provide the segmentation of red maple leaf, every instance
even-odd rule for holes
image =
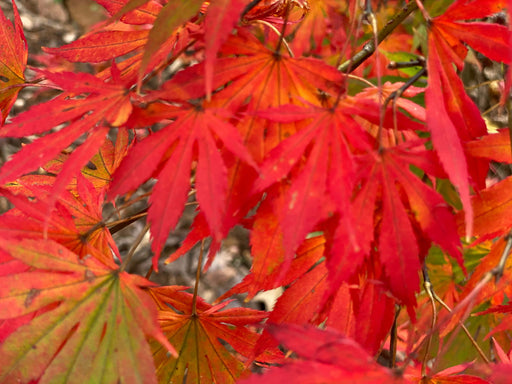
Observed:
[[[79,177],[73,191],[63,191],[54,209],[48,205],[55,177],[40,175],[31,175],[20,178],[16,183],[12,183],[3,190],[2,194],[9,199],[15,208],[0,216],[0,230],[5,236],[21,238],[29,238],[42,239],[45,232],[47,237],[56,241],[81,256],[92,255],[105,262],[112,261],[112,250],[119,258],[119,253],[110,233],[103,222],[102,214],[103,202],[103,193],[99,192],[83,177]]]
[[[429,86],[426,91],[427,123],[432,135],[432,140],[442,163],[451,180],[458,190],[465,209],[467,237],[471,235],[473,224],[473,213],[470,201],[470,174],[476,188],[484,188],[488,163],[482,160],[476,161],[467,156],[464,150],[463,143],[486,134],[486,127],[478,109],[466,93],[462,82],[457,75],[452,64],[460,71],[463,67],[463,60],[467,53],[466,43],[491,59],[508,63],[510,62],[510,32],[505,26],[480,22],[461,22],[462,20],[482,18],[505,8],[505,1],[484,0],[476,2],[464,0],[457,0],[440,16],[429,20],[428,61]],[[481,36],[488,36],[484,40]]]
[[[153,351],[159,379],[166,382],[183,382],[184,380],[196,383],[234,383],[237,378],[248,376],[247,359],[251,354],[259,335],[249,328],[251,324],[257,324],[266,317],[266,313],[246,308],[236,308],[224,309],[228,302],[213,306],[206,303],[202,299],[183,291],[186,287],[171,286],[151,289],[151,293],[159,306],[159,322],[164,333],[178,350],[179,356],[175,358],[169,358],[167,350],[158,344],[153,343]],[[268,351],[266,356],[261,356],[260,360],[270,362],[282,357],[280,352],[275,349]],[[221,341],[231,346],[239,355],[232,354]]]
[[[261,377],[255,375],[248,379],[240,382],[246,384],[259,383],[263,381],[270,384],[280,384],[284,381],[315,383],[393,383],[408,382],[400,377],[394,376],[392,372],[374,362],[371,356],[360,346],[356,342],[333,330],[321,330],[311,327],[292,325],[270,325],[269,330],[278,341],[297,354],[301,358],[287,361],[283,367],[275,367],[270,369]]]
[[[378,243],[379,257],[389,280],[389,285],[392,293],[406,304],[411,312],[416,301],[414,293],[419,287],[419,278],[418,274],[422,260],[427,250],[420,241],[428,240],[438,244],[456,259],[462,266],[463,262],[459,246],[459,239],[454,227],[455,219],[452,212],[441,196],[411,172],[408,166],[413,165],[425,170],[427,174],[441,176],[432,152],[427,151],[421,142],[411,142],[369,153],[361,157],[359,171],[356,182],[360,187],[354,202],[354,215],[357,219],[357,232],[359,236],[362,255],[369,255],[374,241]],[[333,248],[335,253],[328,260],[328,264],[333,272],[334,286],[342,280],[346,280],[362,262],[362,258],[348,258],[340,247],[342,243],[334,239]],[[378,239],[374,239],[374,233],[367,228],[376,228]]]
[[[185,105],[181,108],[168,105],[162,116],[175,121],[135,145],[125,158],[116,172],[110,192],[111,196],[125,193],[134,189],[154,175],[159,180],[155,187],[150,200],[151,204],[148,214],[153,239],[152,248],[156,255],[153,262],[156,269],[159,254],[169,233],[176,225],[184,207],[190,187],[191,170],[193,162],[197,160],[195,175],[196,196],[214,237],[218,242],[224,237],[229,229],[225,224],[224,209],[227,197],[227,170],[219,150],[220,144],[238,158],[251,166],[256,167],[244,145],[236,128],[216,114],[220,111],[206,107]]]
[[[87,133],[87,138],[71,155],[62,168],[53,186],[49,207],[52,207],[59,195],[71,180],[98,150],[103,143],[110,127],[119,127],[126,122],[132,110],[130,85],[121,79],[114,62],[112,68],[113,77],[112,82],[105,82],[90,74],[65,72],[59,73],[43,72],[46,78],[65,92],[50,101],[37,105],[12,119],[11,123],[0,129],[0,137],[22,137],[51,131],[56,126],[67,123],[68,125],[57,131],[46,135],[25,146],[0,168],[0,184],[11,181],[44,165],[81,136]]]
[[[4,123],[15,101],[20,88],[19,86],[25,82],[24,72],[26,67],[28,51],[19,13],[15,2],[12,1],[14,16],[14,27],[5,16],[2,10],[0,10],[0,49],[2,53],[0,60],[0,127]]]

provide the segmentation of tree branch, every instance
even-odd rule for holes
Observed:
[[[376,48],[374,39],[372,38],[365,44],[363,48],[350,59],[341,64],[338,68],[338,70],[344,73],[351,73],[365,61],[369,57],[374,53]],[[395,17],[388,21],[377,37],[377,44],[381,43],[384,39],[392,33],[395,28],[399,25],[414,11],[418,9],[418,4],[414,1],[412,1],[400,10],[400,11]]]

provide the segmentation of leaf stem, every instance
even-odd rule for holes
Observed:
[[[511,153],[512,151],[512,98],[510,97],[507,98],[507,104],[506,102],[507,107],[506,107],[508,114],[508,121],[509,131],[509,135],[511,146]],[[511,71],[512,69],[510,66],[508,70]]]
[[[288,21],[289,14],[290,10],[290,6],[288,2],[286,3],[285,16],[285,17],[283,21],[283,26],[281,31],[279,40],[275,50],[275,51],[278,55],[279,53],[283,44],[284,39],[285,41],[285,34]]]
[[[204,251],[205,240],[203,239],[201,242],[200,253],[199,253],[197,269],[196,270],[196,278],[195,282],[193,295],[192,310],[192,315],[195,316],[197,315],[197,307],[196,309],[198,291],[199,281],[202,267],[202,263]]]
[[[461,327],[474,347],[482,358],[487,364],[490,364],[490,361],[485,354],[476,341],[470,333],[466,326],[461,322],[463,321],[458,320],[458,322]],[[451,313],[452,311],[450,307],[432,290],[432,295],[436,301],[440,303],[447,311]]]
[[[270,23],[263,20],[256,20],[252,22],[255,24],[261,24],[266,26],[272,30],[277,34],[289,53],[290,57],[294,57],[293,51],[291,49],[287,41],[283,39],[281,33],[275,26]]]
[[[148,208],[146,208],[141,211],[130,217],[114,221],[106,224],[107,228],[109,228],[109,229],[112,235],[113,234],[123,229],[134,222],[143,217],[147,216],[147,212]]]
[[[126,267],[132,258],[136,250],[142,241],[149,229],[149,224],[146,224],[145,226],[134,241],[127,255],[124,259],[120,267],[119,271],[122,272],[126,269]]]
[[[252,0],[249,4],[248,3],[242,12],[240,17],[242,20],[247,13],[248,13],[259,4],[262,0]]]
[[[375,52],[376,47],[376,43],[379,44],[388,36],[392,33],[395,28],[399,25],[414,11],[418,9],[416,2],[412,1],[402,8],[395,16],[395,17],[388,21],[384,27],[377,36],[376,40],[372,37],[363,47],[363,48],[350,59],[341,64],[338,68],[338,70],[344,73],[351,73],[357,68],[368,58]]]
[[[399,314],[400,314],[401,308],[400,306],[396,305],[395,315],[392,328],[391,327],[390,338],[390,353],[391,357],[390,362],[390,368],[392,369],[396,368],[396,361],[397,343],[398,339],[397,330],[397,322]]]
[[[432,307],[433,314],[432,315],[431,330],[427,336],[427,343],[425,347],[425,350],[422,362],[421,370],[421,374],[422,378],[426,377],[426,373],[428,354],[429,354],[432,342],[433,332],[435,326],[437,321],[437,312],[434,297],[434,293],[431,282],[429,278],[428,271],[425,263],[422,270],[424,281],[424,287],[430,300]]]

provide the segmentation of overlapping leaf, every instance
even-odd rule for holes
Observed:
[[[54,202],[72,179],[99,149],[104,142],[110,126],[117,127],[125,123],[132,111],[131,96],[127,84],[120,79],[117,67],[113,64],[113,81],[105,82],[92,75],[84,73],[56,73],[44,72],[45,76],[65,92],[50,101],[34,106],[28,111],[17,116],[0,131],[0,137],[21,137],[48,132],[60,124],[68,123],[68,125],[57,131],[46,135],[25,146],[0,168],[0,184],[4,184],[32,171],[58,156],[58,154],[81,136],[87,134],[86,140],[72,153],[60,172],[53,186],[53,192],[51,198]]]
[[[167,351],[159,345],[153,344],[153,351],[159,382],[202,383],[233,383],[240,377],[247,376],[249,372],[243,361],[227,349],[223,342],[228,344],[239,354],[246,357],[250,356],[259,335],[250,329],[249,325],[258,323],[266,317],[266,313],[245,308],[223,309],[228,303],[212,306],[206,303],[201,299],[183,291],[184,287],[156,287],[150,291],[160,304],[159,322],[164,333],[178,350],[179,354],[177,358],[169,358]],[[275,352],[274,357],[278,357],[280,353]]]
[[[152,284],[142,278],[119,271],[113,262],[106,265],[91,257],[81,257],[51,240],[18,240],[2,237],[0,241],[0,249],[29,266],[29,270],[0,277],[0,319],[13,319],[44,308],[52,308],[16,330],[0,345],[0,382],[81,383],[88,381],[98,383],[156,383],[156,379],[150,349],[145,339],[146,335],[154,337],[174,353],[173,349],[158,327],[156,320],[156,308],[143,289]]]
[[[466,150],[469,155],[476,157],[481,157],[500,162],[512,163],[512,149],[510,139],[510,133],[508,129],[503,129],[499,133],[487,135],[478,140],[471,141],[466,144]]]
[[[470,201],[470,181],[479,188],[485,187],[487,164],[481,161],[470,161],[465,154],[463,143],[486,134],[485,124],[478,109],[465,92],[462,82],[458,77],[452,64],[461,71],[467,51],[464,43],[468,44],[491,59],[508,63],[510,59],[510,33],[506,27],[494,24],[478,22],[463,23],[462,20],[482,18],[505,7],[505,1],[484,0],[476,2],[469,2],[465,0],[459,0],[454,3],[440,16],[429,21],[428,60],[429,85],[426,91],[427,117],[428,126],[432,134],[432,141],[439,154],[440,159],[451,180],[458,190],[466,213],[466,233],[471,234],[473,223],[473,213]],[[485,40],[480,36],[489,36]]]
[[[151,231],[153,238],[152,248],[157,256],[153,259],[156,268],[157,258],[170,231],[175,227],[182,212],[189,193],[192,162],[197,159],[195,173],[196,193],[201,209],[204,213],[212,234],[218,242],[226,235],[229,228],[225,223],[225,208],[227,193],[227,170],[219,150],[217,141],[222,142],[224,148],[247,164],[256,167],[244,146],[236,128],[219,117],[214,109],[189,106],[182,108],[167,106],[167,119],[176,118],[174,122],[135,145],[123,161],[117,171],[110,192],[111,196],[125,193],[136,188],[154,174],[159,180],[154,189],[150,200],[151,204],[148,214],[148,219],[152,226]]]
[[[352,151],[368,149],[370,141],[365,131],[345,111],[345,105],[340,105],[336,110],[312,107],[308,109],[288,105],[284,108],[262,112],[261,115],[275,121],[286,122],[303,119],[312,119],[310,124],[283,142],[270,153],[262,165],[260,175],[255,186],[256,191],[260,192],[287,176],[295,166],[300,168],[289,189],[285,190],[285,202],[276,213],[279,219],[283,236],[285,272],[290,263],[295,251],[307,234],[333,211],[348,216],[350,221],[349,205],[354,185],[355,163]],[[307,154],[307,161],[302,165],[302,157]],[[347,247],[355,246],[353,242]]]
[[[479,236],[484,236],[484,238],[492,238],[499,236],[508,232],[512,226],[511,209],[512,211],[512,197],[510,193],[512,186],[512,176],[482,191],[471,199],[474,213],[474,227],[473,234]],[[464,221],[459,214],[459,232],[466,233],[463,227]]]
[[[54,240],[80,256],[93,255],[106,263],[112,261],[112,251],[119,255],[113,239],[102,219],[103,199],[103,194],[99,192],[87,181],[80,177],[73,192],[67,190],[62,193],[54,210],[47,206],[55,177],[40,175],[31,175],[22,178],[6,187],[3,193],[14,204],[15,208],[0,216],[0,231],[5,236],[20,238],[42,239],[45,232],[47,237]]]
[[[214,67],[219,49],[228,37],[239,18],[242,11],[246,5],[245,0],[215,0],[209,3],[206,15],[204,28],[205,30],[205,53],[205,90],[207,99],[210,99],[213,85]]]
[[[0,52],[2,52],[0,58],[0,126],[4,123],[20,89],[21,88],[15,86],[25,82],[24,72],[26,67],[28,51],[26,42],[22,27],[21,20],[15,3],[13,0],[14,22],[14,26],[5,16],[2,10],[0,10]]]
[[[117,133],[115,143],[109,139],[106,140],[99,150],[82,169],[82,175],[98,190],[106,190],[109,186],[112,180],[112,176],[131,147],[131,143],[129,143],[129,135],[127,130],[119,130]],[[44,170],[51,174],[59,174],[61,171],[65,162],[69,160],[70,153],[61,153],[58,158],[51,161],[44,166]],[[68,189],[76,190],[76,181],[72,181],[68,186]]]
[[[423,143],[404,143],[399,146],[370,153],[361,158],[360,171],[357,179],[361,186],[354,203],[354,214],[357,219],[358,233],[362,234],[361,245],[363,255],[369,255],[371,244],[376,241],[380,259],[386,274],[389,278],[388,283],[393,294],[411,308],[416,302],[414,293],[419,287],[419,272],[422,258],[427,250],[423,245],[423,239],[437,243],[462,264],[462,257],[459,247],[459,240],[454,227],[455,219],[450,209],[439,194],[418,179],[409,169],[409,165],[414,165],[426,170],[429,174],[436,174],[435,158],[428,159],[432,154],[423,148]],[[361,260],[350,260],[356,266],[350,266],[348,261],[339,260],[334,256],[330,259],[343,264],[342,272],[338,273],[337,279],[344,280],[350,276],[350,272],[356,269]],[[377,228],[378,238],[374,239],[373,234],[368,232],[368,228]],[[378,216],[374,211],[378,207]],[[419,238],[417,232],[423,234]]]
[[[290,361],[282,367],[274,367],[261,377],[255,376],[241,382],[245,384],[260,383],[279,384],[290,380],[298,382],[317,383],[402,383],[409,382],[394,375],[387,369],[377,364],[367,352],[351,339],[333,330],[321,330],[311,327],[287,325],[271,326],[270,331],[276,339],[298,355],[300,359]]]

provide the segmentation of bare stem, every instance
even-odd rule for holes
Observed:
[[[192,311],[192,315],[195,316],[197,315],[197,307],[196,309],[198,290],[199,282],[202,266],[203,255],[204,253],[205,240],[203,239],[201,243],[200,251],[199,255],[197,268],[196,271],[196,278],[194,288],[193,296]]]
[[[143,217],[147,216],[147,208],[146,208],[136,214],[129,217],[111,222],[106,224],[107,228],[109,228],[109,229],[112,235],[113,234],[123,229],[134,222]]]
[[[458,322],[461,327],[474,347],[485,362],[489,365],[490,361],[485,354],[476,341],[470,333],[466,326],[461,322],[463,321],[458,320]],[[432,290],[432,295],[436,301],[440,303],[447,311],[451,313],[452,311],[450,307]]]
[[[427,343],[426,345],[422,363],[421,372],[422,377],[426,377],[426,371],[428,355],[430,351],[432,341],[433,333],[437,320],[437,311],[434,298],[434,293],[431,282],[428,275],[428,271],[424,263],[423,267],[424,287],[430,300],[432,307],[433,314],[432,315],[431,330],[427,336]]]
[[[377,45],[381,43],[384,39],[392,33],[394,29],[398,26],[414,11],[418,9],[418,5],[414,1],[409,3],[400,10],[395,17],[388,21],[377,37],[376,42],[373,37],[363,46],[362,50],[357,53],[350,59],[341,64],[338,68],[338,70],[344,73],[349,73],[353,71],[358,67],[369,57],[374,53]]]
[[[398,318],[401,308],[397,304],[395,312],[395,315],[392,328],[390,334],[390,353],[391,357],[390,362],[390,368],[396,368],[396,361],[397,343],[398,339],[397,330],[397,322]]]
[[[132,258],[136,250],[142,241],[144,237],[149,229],[149,224],[146,224],[145,226],[134,241],[127,255],[124,259],[120,267],[120,272],[125,271],[126,267]]]

